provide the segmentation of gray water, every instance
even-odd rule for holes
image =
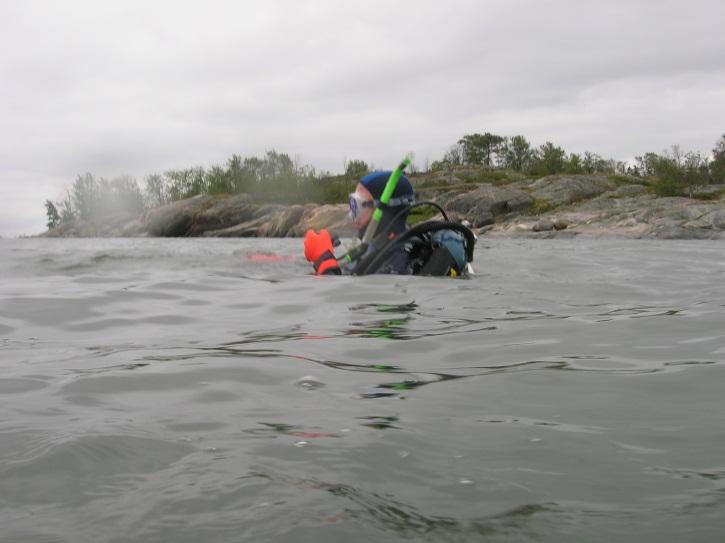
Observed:
[[[0,540],[9,542],[460,541],[612,542],[723,541],[725,537],[725,242],[480,240],[475,263],[479,275],[467,280],[406,277],[313,277],[301,257],[301,240],[36,240],[0,240]],[[260,251],[278,256],[273,263],[252,256]]]

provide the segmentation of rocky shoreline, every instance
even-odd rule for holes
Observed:
[[[626,179],[595,175],[554,175],[535,180],[523,179],[505,184],[467,183],[464,177],[448,172],[410,176],[420,200],[432,201],[442,206],[453,220],[467,220],[477,234],[492,237],[532,237],[536,238],[577,237],[617,237],[647,239],[725,239],[725,203],[719,199],[725,186],[702,187],[699,192],[708,200],[685,197],[658,197],[651,193],[645,181],[637,178]],[[347,217],[347,205],[286,205],[257,203],[249,194],[225,196],[199,196],[145,211],[141,216],[118,215],[106,217],[103,222],[77,221],[60,225],[42,235],[48,237],[177,237],[196,236],[219,237],[300,237],[309,228],[327,228],[341,237],[355,235]]]

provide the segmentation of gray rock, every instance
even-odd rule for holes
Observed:
[[[78,219],[73,221],[60,224],[60,225],[55,228],[44,233],[43,237],[63,238],[76,237],[96,237],[99,233],[98,227],[94,224]]]
[[[145,229],[151,236],[168,237],[185,236],[189,231],[193,222],[193,218],[202,208],[205,203],[209,201],[209,197],[203,196],[197,196],[192,198],[178,201],[148,211],[142,221],[146,224]]]
[[[261,207],[253,202],[251,197],[246,194],[225,197],[213,197],[209,200],[205,201],[200,210],[194,214],[188,235],[196,236],[208,231],[226,228],[264,216],[268,216],[285,208],[277,204]]]
[[[356,231],[348,216],[348,206],[344,204],[325,205],[317,206],[312,204],[306,206],[304,211],[297,225],[293,226],[286,234],[291,237],[298,236],[303,236],[308,229],[318,230],[322,228],[325,228],[335,235],[342,236],[351,236],[356,234]]]
[[[267,206],[262,214],[260,205],[253,203],[251,197],[245,193],[231,196],[198,196],[168,204],[151,210],[147,212],[140,222],[145,223],[145,230],[149,235],[165,237],[194,236],[225,229],[250,221],[269,214],[284,207],[279,205]]]
[[[567,176],[554,175],[541,178],[530,185],[532,195],[535,199],[543,201],[553,207],[572,203],[591,198],[615,189],[615,184],[606,177],[577,175]]]
[[[537,221],[531,229],[535,232],[542,232],[551,231],[555,229],[555,225],[553,221],[548,219],[542,219]]]
[[[653,229],[653,235],[658,239],[674,240],[687,239],[718,239],[718,234],[707,230],[686,228],[682,226],[673,224],[658,224]]]
[[[531,206],[534,201],[525,191],[503,187],[498,187],[491,185],[483,185],[473,191],[462,193],[452,192],[446,193],[437,198],[436,202],[448,211],[454,212],[468,220],[476,228],[491,224],[500,216],[523,210]]]
[[[556,218],[554,221],[554,229],[558,231],[566,229],[569,225],[569,221],[564,218]]]
[[[725,191],[725,186],[721,184],[712,184],[708,185],[700,185],[692,187],[687,192],[695,195],[699,195],[703,196],[707,195],[711,196],[715,195],[719,195]]]
[[[257,235],[261,237],[286,237],[289,231],[298,224],[307,207],[302,205],[294,205],[284,209],[279,212],[275,213],[260,227]]]
[[[259,218],[237,224],[226,228],[208,231],[201,234],[206,237],[258,237],[260,230],[266,223],[267,217],[259,217]]]
[[[677,197],[661,198],[647,192],[646,186],[634,184],[617,187],[611,180],[601,176],[551,176],[537,180],[522,179],[504,186],[476,183],[449,185],[439,176],[434,175],[414,184],[421,200],[433,200],[444,208],[452,220],[467,220],[480,234],[536,237],[609,236],[625,236],[635,238],[685,239],[721,239],[725,237],[725,202]],[[307,229],[327,229],[340,237],[353,236],[356,232],[347,215],[347,204],[325,205],[310,204],[300,205],[260,204],[247,194],[229,196],[198,196],[147,211],[135,218],[124,214],[105,217],[99,222],[75,221],[61,225],[43,235],[48,237],[149,236],[282,237],[303,236]],[[550,208],[559,208],[553,213],[541,213]],[[712,190],[716,197],[722,187],[718,186]]]
[[[725,208],[721,206],[717,207],[703,214],[700,218],[708,223],[712,229],[725,230]]]
[[[615,190],[608,194],[614,197],[631,197],[641,195],[646,193],[647,189],[643,185],[635,184],[630,185],[624,185],[619,187]]]

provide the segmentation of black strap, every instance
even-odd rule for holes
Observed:
[[[330,251],[328,250],[319,257],[313,264],[315,271],[317,271],[320,265],[324,262],[330,259],[335,259],[335,258],[334,254]]]
[[[412,237],[419,236],[422,234],[430,234],[435,231],[447,229],[457,231],[462,234],[465,240],[465,245],[466,261],[470,263],[473,259],[473,253],[476,239],[471,230],[461,224],[447,221],[428,221],[418,224],[407,230],[383,246],[380,250],[368,257],[356,268],[355,273],[358,275],[363,275],[375,273],[377,269],[390,254],[392,249],[407,241]]]

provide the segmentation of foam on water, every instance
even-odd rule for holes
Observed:
[[[0,240],[0,540],[41,542],[430,540],[435,541],[719,541],[725,528],[725,483],[722,384],[725,373],[725,244],[718,242],[482,240],[477,250],[477,276],[467,280],[387,276],[315,278],[301,257],[300,240],[212,240],[203,239],[39,240]]]

